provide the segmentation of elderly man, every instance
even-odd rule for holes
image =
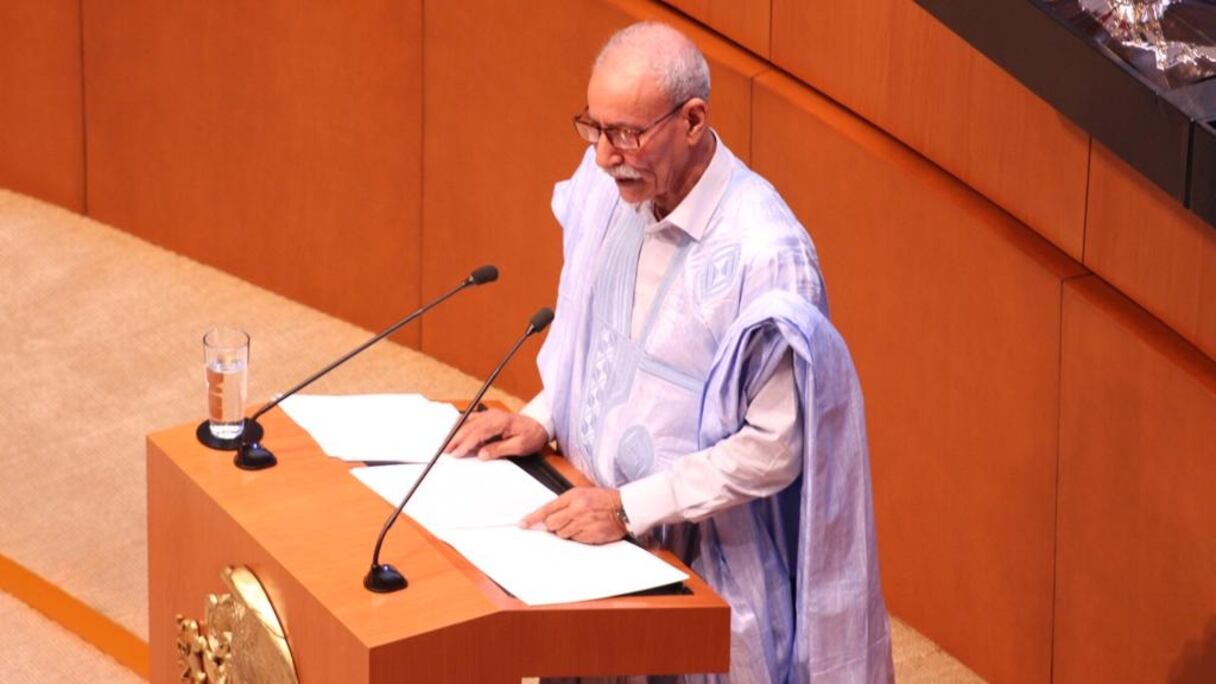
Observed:
[[[563,537],[594,544],[633,536],[675,551],[731,604],[731,682],[883,682],[891,680],[889,630],[878,579],[862,401],[848,350],[826,318],[827,307],[815,251],[809,237],[772,187],[736,159],[708,125],[709,73],[703,56],[685,36],[663,24],[641,23],[612,36],[593,65],[585,110],[574,119],[575,130],[590,145],[574,177],[557,185],[551,206],[563,229],[564,256],[556,318],[538,360],[544,389],[520,414],[492,411],[476,415],[457,436],[451,451],[488,457],[532,453],[554,438],[563,454],[598,486],[574,488],[523,522],[543,526]]]

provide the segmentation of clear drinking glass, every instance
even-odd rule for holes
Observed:
[[[242,330],[230,328],[215,328],[206,332],[203,339],[206,379],[208,391],[208,416],[210,432],[215,438],[227,440],[238,438],[242,432],[247,391],[250,336]]]

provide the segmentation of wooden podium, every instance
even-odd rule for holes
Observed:
[[[729,607],[691,571],[687,595],[623,597],[557,606],[529,607],[511,597],[457,553],[405,516],[385,541],[381,560],[394,564],[409,580],[408,589],[390,594],[375,594],[362,587],[374,540],[392,507],[347,472],[354,464],[327,457],[306,433],[277,408],[263,417],[267,445],[280,458],[278,467],[252,473],[235,468],[231,452],[213,451],[197,443],[191,424],[148,435],[147,458],[151,681],[178,682],[176,614],[202,619],[206,596],[225,591],[220,575],[225,566],[248,566],[261,581],[282,622],[301,682],[519,682],[520,677],[660,673],[721,672],[729,668]],[[572,482],[586,482],[561,459],[550,460]]]

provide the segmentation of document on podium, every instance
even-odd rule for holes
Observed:
[[[431,401],[419,394],[366,394],[361,395],[297,395],[287,398],[279,405],[289,417],[307,431],[327,455],[349,461],[400,461],[426,463],[439,447],[460,415],[451,404]]]
[[[640,591],[684,581],[689,576],[634,544],[624,541],[601,545],[589,545],[563,539],[545,530],[523,529],[518,524],[527,515],[557,496],[513,463],[505,460],[482,461],[472,458],[459,458],[443,454],[404,510],[437,537],[445,541],[506,590],[528,605],[541,605],[598,599]],[[355,468],[349,472],[393,505],[397,505],[425,468],[420,464]]]

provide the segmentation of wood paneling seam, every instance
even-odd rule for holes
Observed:
[[[764,58],[765,62],[772,63],[773,45],[773,27],[774,23],[773,18],[773,0],[768,0],[768,39],[767,43],[768,49],[768,53]]]
[[[418,101],[419,152],[417,161],[418,171],[418,193],[416,250],[418,254],[418,267],[416,275],[418,304],[422,305],[425,297],[424,286],[424,261],[427,256],[423,253],[425,240],[426,168],[426,111],[427,91],[426,50],[427,36],[426,9],[427,1],[423,0],[419,5],[419,65],[418,70],[420,95]],[[417,322],[417,350],[421,352],[423,348],[424,330],[426,323],[425,317],[420,317]]]
[[[1083,265],[1086,263],[1086,254],[1087,242],[1090,193],[1092,179],[1093,157],[1093,137],[1089,135],[1088,142],[1086,160],[1086,179],[1084,191],[1085,195],[1083,206],[1083,213],[1080,260]]]
[[[87,115],[85,56],[84,52],[85,32],[83,15],[85,0],[78,0],[78,23],[80,86],[81,160],[81,215],[89,216],[88,169],[88,138]]]
[[[1056,602],[1058,594],[1059,518],[1060,498],[1060,476],[1062,456],[1063,419],[1064,403],[1064,385],[1065,299],[1068,286],[1071,281],[1094,277],[1092,273],[1086,272],[1062,278],[1060,282],[1059,311],[1059,320],[1057,344],[1057,378],[1056,397],[1057,401],[1056,450],[1055,474],[1053,498],[1052,550],[1051,561],[1052,567],[1051,610],[1048,671],[1048,682],[1054,682],[1055,649],[1056,645]]]

